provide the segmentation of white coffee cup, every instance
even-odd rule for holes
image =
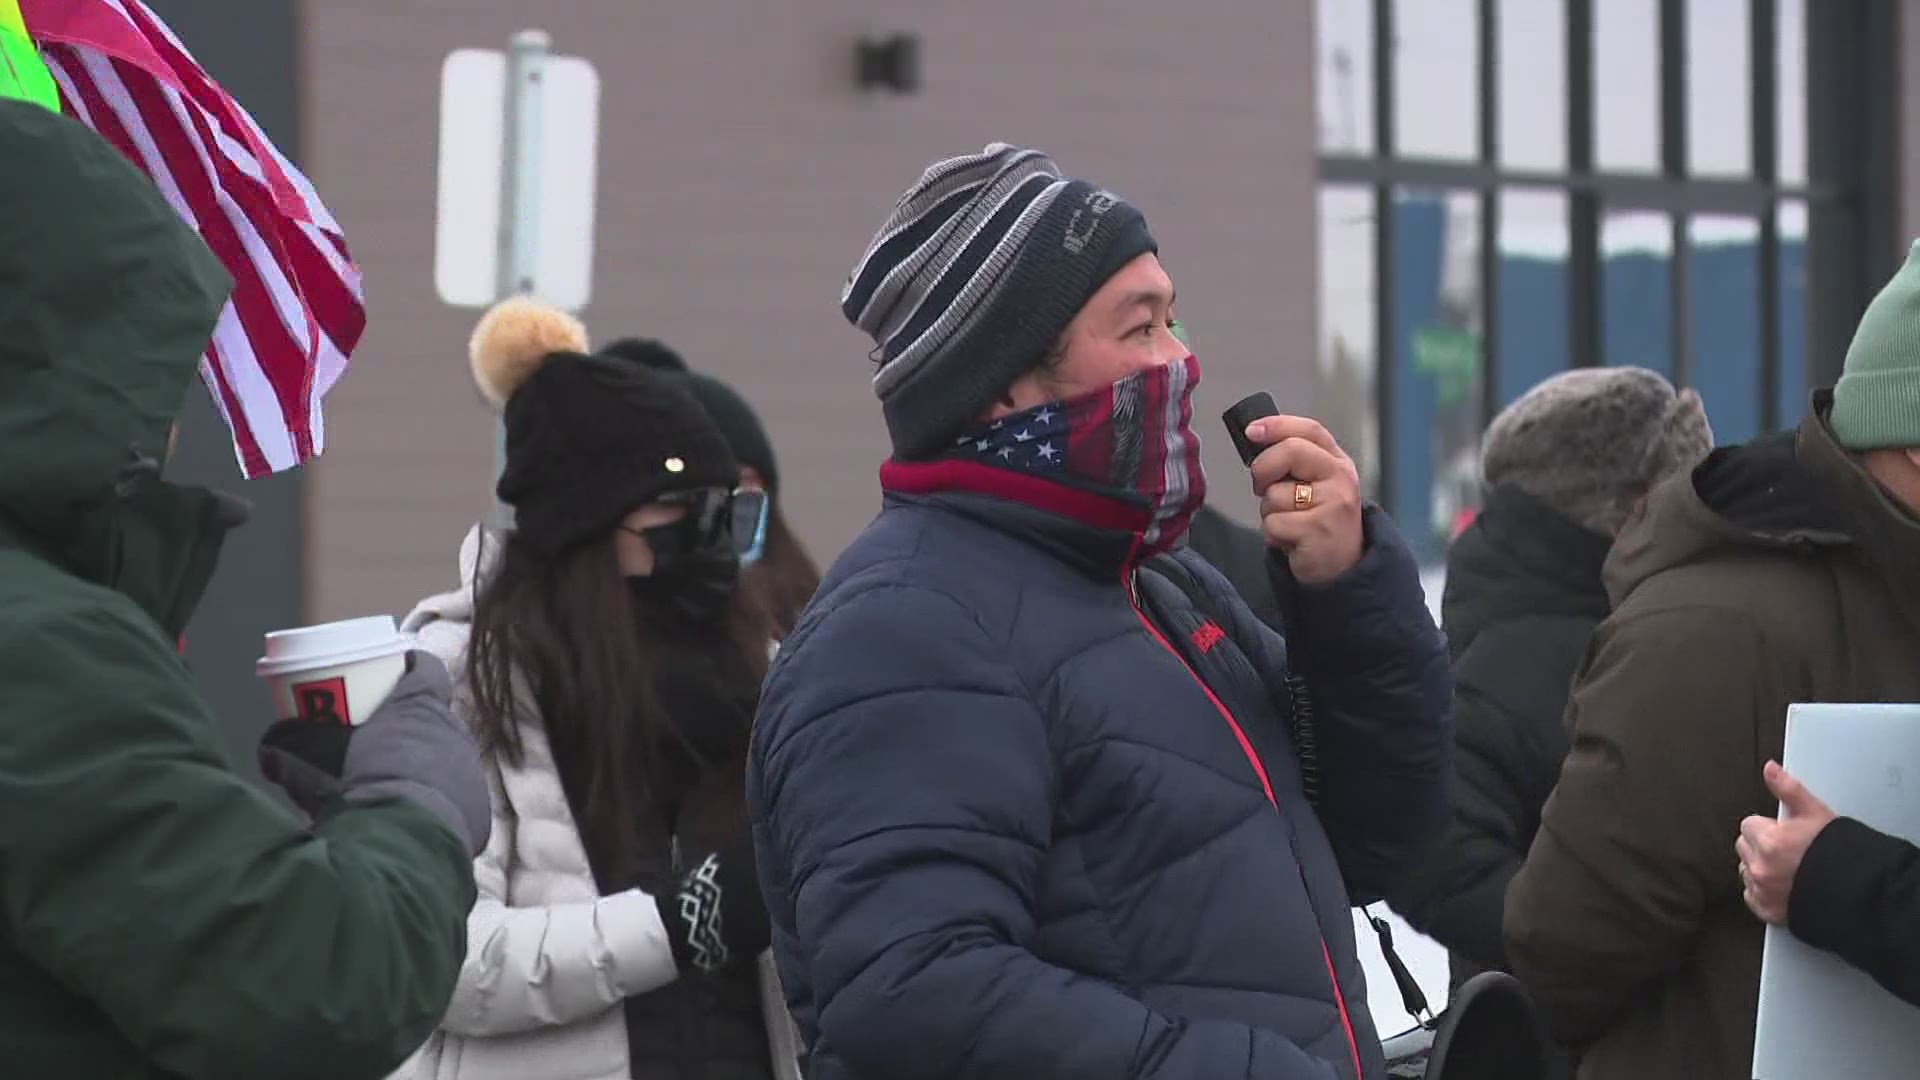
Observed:
[[[256,662],[256,673],[269,684],[277,717],[353,725],[364,722],[392,690],[406,669],[406,654],[415,646],[411,636],[400,633],[392,617],[383,615],[271,632],[265,636],[265,655]]]

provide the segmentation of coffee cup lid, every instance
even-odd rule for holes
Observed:
[[[355,663],[407,651],[414,647],[413,636],[400,633],[391,615],[380,615],[270,632],[265,637],[265,654],[256,662],[256,673],[261,677],[271,677],[306,670]]]

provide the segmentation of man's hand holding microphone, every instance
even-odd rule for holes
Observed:
[[[1253,490],[1260,500],[1261,526],[1267,544],[1285,554],[1296,581],[1309,586],[1330,584],[1357,564],[1364,553],[1363,505],[1357,467],[1322,424],[1309,418],[1279,414],[1271,396],[1261,392],[1240,401],[1223,416],[1242,459],[1249,467]]]

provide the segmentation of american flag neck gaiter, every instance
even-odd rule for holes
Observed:
[[[1142,547],[1162,552],[1177,544],[1206,496],[1199,435],[1193,430],[1191,396],[1200,376],[1198,360],[1190,355],[1182,360],[1140,371],[1099,390],[1053,402],[1004,417],[959,437],[949,456],[1054,479],[1070,477],[1103,492],[1147,504],[1152,516],[1142,533]]]

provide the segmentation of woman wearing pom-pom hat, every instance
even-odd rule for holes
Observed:
[[[736,389],[712,375],[691,369],[679,352],[653,339],[625,338],[603,347],[599,354],[643,365],[681,383],[698,399],[724,435],[740,464],[743,485],[765,491],[768,501],[767,523],[758,557],[746,568],[745,577],[764,590],[777,632],[783,638],[791,632],[822,580],[819,568],[786,520],[782,506],[780,476],[771,441],[755,410]]]
[[[461,685],[456,700],[481,736],[494,782],[495,838],[474,866],[481,897],[469,922],[469,955],[444,1026],[401,1075],[438,1080],[762,1080],[773,1075],[755,971],[770,934],[756,879],[742,793],[747,738],[773,631],[762,602],[739,584],[741,558],[762,526],[764,495],[739,489],[740,466],[719,429],[685,387],[641,366],[590,355],[585,331],[571,316],[528,300],[511,300],[488,312],[476,329],[470,351],[476,382],[505,418],[507,455],[497,494],[516,512],[513,530],[471,533],[462,553],[463,589],[424,601],[406,623],[455,668]]]

